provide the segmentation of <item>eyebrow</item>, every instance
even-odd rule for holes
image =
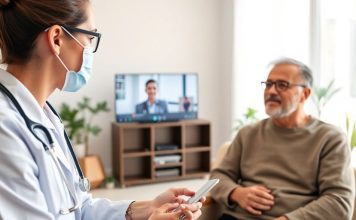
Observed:
[[[275,81],[273,82],[277,81],[290,82],[288,80],[282,79],[276,79],[274,80],[270,79],[265,80],[268,81]]]

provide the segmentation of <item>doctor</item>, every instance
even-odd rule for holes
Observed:
[[[185,188],[171,189],[163,193],[151,201],[120,201],[114,202],[104,199],[94,199],[87,193],[88,185],[79,167],[75,165],[76,160],[71,153],[70,144],[66,138],[62,123],[46,100],[57,89],[73,92],[77,91],[86,84],[90,77],[94,52],[98,49],[101,34],[97,33],[93,22],[92,13],[89,0],[0,0],[0,47],[3,63],[7,65],[7,70],[0,70],[0,162],[0,219],[106,219],[177,219],[184,214],[186,219],[197,219],[200,215],[201,202],[190,205],[186,204],[179,204],[182,200],[181,195],[191,196],[195,193]]]

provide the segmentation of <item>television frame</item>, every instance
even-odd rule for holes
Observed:
[[[199,77],[198,73],[194,72],[176,72],[174,73],[158,72],[155,73],[153,72],[131,73],[119,72],[114,75],[115,81],[114,79],[115,104],[114,102],[115,108],[115,117],[117,123],[126,123],[137,122],[142,123],[163,122],[167,122],[185,120],[190,120],[198,118],[199,108]],[[119,97],[124,98],[126,97],[125,92],[125,87],[126,87],[125,83],[122,83],[121,86],[122,87],[121,91],[117,88],[121,82],[117,81],[119,76],[135,76],[140,76],[150,75],[154,76],[165,75],[171,76],[169,75],[175,76],[173,75],[179,76],[192,75],[196,77],[195,81],[196,85],[196,101],[193,101],[194,111],[183,111],[163,113],[135,114],[131,113],[127,113],[118,114],[118,106],[117,101]],[[178,102],[179,106],[179,110],[181,110],[182,106],[181,107],[183,95],[181,98],[180,96]],[[188,99],[191,99],[191,96],[188,95]]]

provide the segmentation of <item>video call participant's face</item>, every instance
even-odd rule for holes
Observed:
[[[147,85],[145,90],[148,96],[148,99],[151,100],[155,100],[155,98],[157,91],[157,87],[156,83],[152,82]]]

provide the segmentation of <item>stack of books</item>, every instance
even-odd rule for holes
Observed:
[[[161,156],[156,156],[154,157],[154,161],[156,165],[163,165],[169,163],[179,163],[181,160],[181,155],[159,155]]]
[[[156,170],[155,175],[157,178],[164,177],[179,176],[180,170],[179,168],[169,168],[167,169],[162,169]]]

